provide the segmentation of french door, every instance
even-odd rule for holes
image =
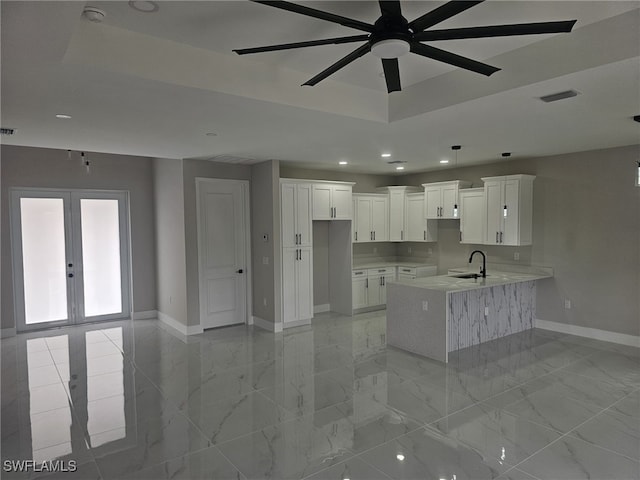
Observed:
[[[130,315],[130,297],[127,193],[114,191],[56,190],[12,190],[11,206],[12,244],[16,324],[18,332],[53,326],[126,318]]]

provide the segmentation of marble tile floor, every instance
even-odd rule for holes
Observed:
[[[104,323],[23,334],[1,341],[2,465],[1,478],[124,479],[448,479],[577,479],[614,480],[640,479],[640,349],[535,329],[456,352],[447,365],[387,346],[384,311],[349,317],[330,314],[318,315],[312,325],[274,334],[253,327],[232,326],[185,338],[155,320]],[[6,468],[17,460],[34,460],[42,467],[77,465],[76,472],[15,472]]]

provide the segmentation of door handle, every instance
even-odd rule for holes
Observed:
[[[239,274],[242,274],[243,273],[243,269],[241,269],[237,270],[238,275]]]

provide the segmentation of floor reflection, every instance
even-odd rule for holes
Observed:
[[[596,478],[637,478],[640,466],[631,453],[640,448],[640,351],[535,329],[452,354],[450,364],[443,364],[387,346],[384,311],[352,317],[323,314],[310,325],[275,334],[245,325],[213,330],[188,338],[180,337],[156,321],[117,322],[25,334],[2,342],[2,459],[76,460],[83,479],[250,478],[366,479],[389,478],[537,478],[571,477],[578,470]],[[9,478],[26,478],[3,472]]]

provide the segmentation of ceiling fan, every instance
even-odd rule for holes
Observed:
[[[399,0],[379,0],[381,15],[373,25],[357,20],[285,1],[273,1],[251,0],[257,3],[342,25],[347,27],[366,32],[366,34],[234,50],[237,54],[241,55],[300,48],[323,45],[366,42],[359,47],[303,84],[313,86],[369,52],[381,59],[388,92],[400,91],[401,87],[398,62],[399,57],[409,52],[488,76],[501,69],[431,46],[420,42],[450,40],[570,32],[577,20],[486,26],[432,30],[428,29],[480,3],[485,0],[464,1],[458,0],[450,1],[410,22],[403,17]]]

